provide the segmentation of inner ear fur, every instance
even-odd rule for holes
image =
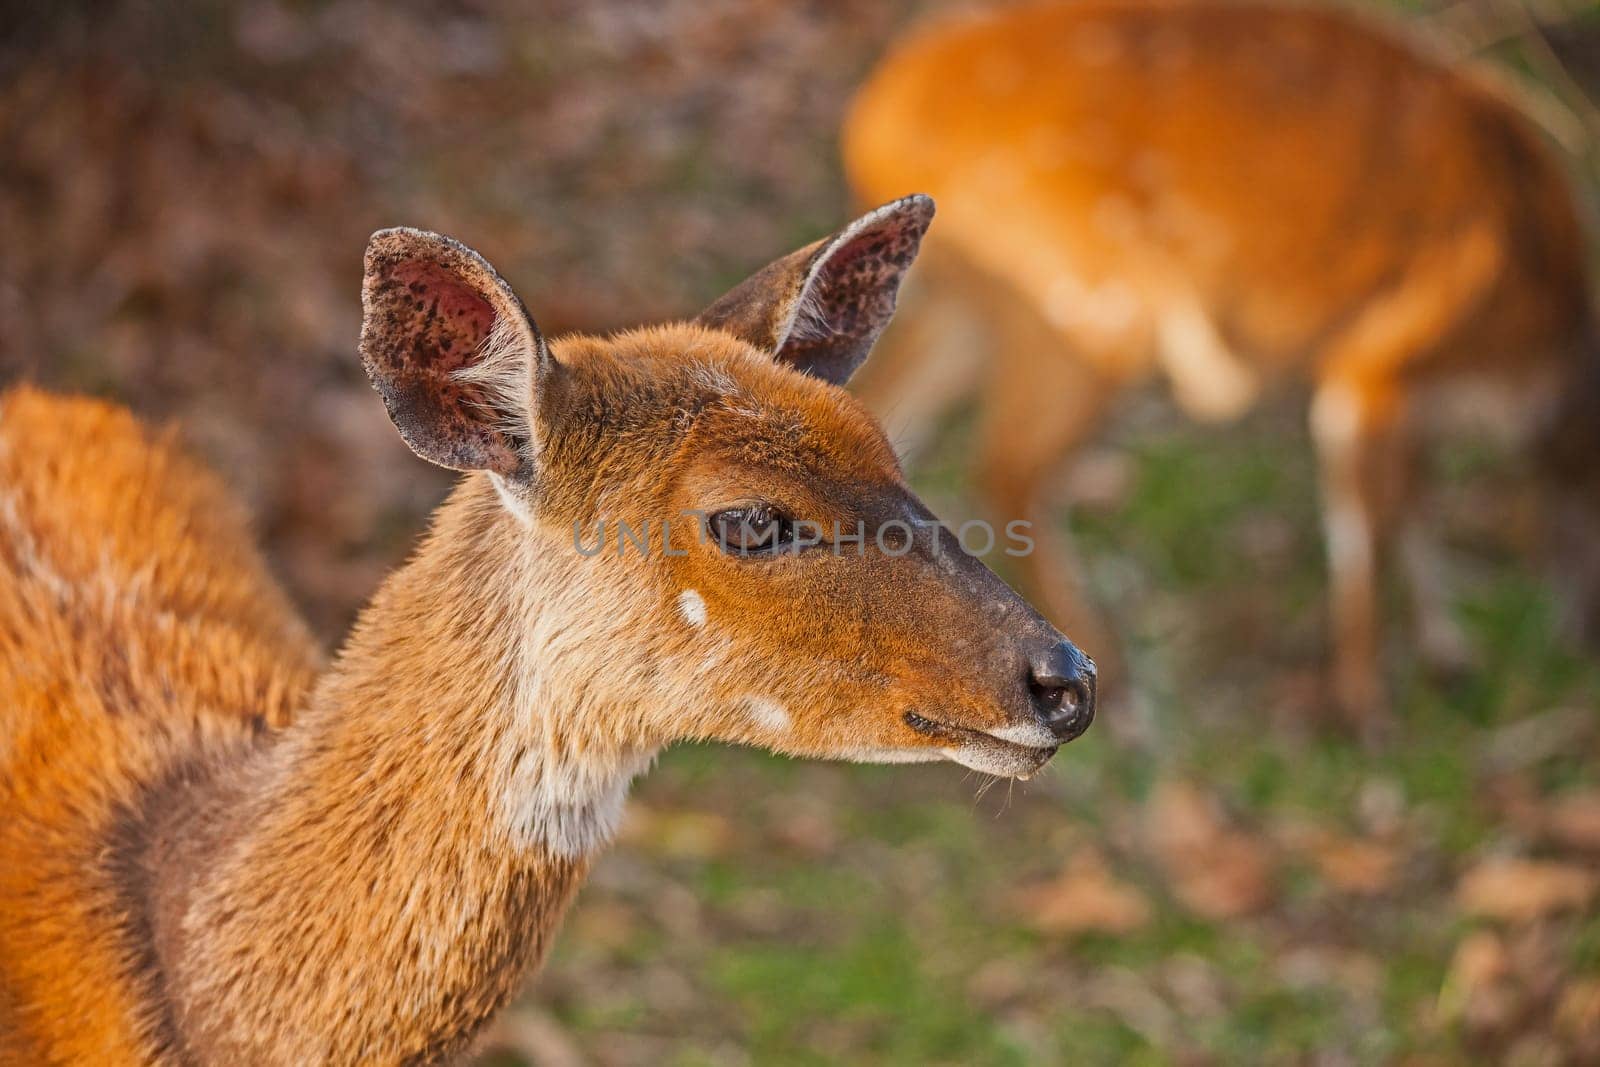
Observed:
[[[364,366],[404,441],[422,458],[449,469],[490,471],[508,479],[528,478],[532,474],[531,422],[537,382],[549,365],[550,355],[538,328],[512,289],[479,254],[449,237],[416,229],[398,228],[375,232],[367,246],[363,287],[364,317],[360,345]]]
[[[770,263],[708,307],[695,321],[729,332],[803,372],[842,386],[862,363],[893,314],[900,284],[915,257],[935,211],[932,199],[920,193],[889,203],[859,218],[835,234]]]

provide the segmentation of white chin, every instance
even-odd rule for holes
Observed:
[[[943,749],[941,755],[953,762],[980,772],[1002,777],[1028,778],[1044,766],[1054,754],[1054,749],[1036,749],[1011,746],[1004,747],[979,745],[975,744]]]

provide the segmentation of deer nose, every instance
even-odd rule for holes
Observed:
[[[1064,639],[1030,661],[1029,691],[1034,712],[1049,731],[1062,742],[1070,741],[1083,733],[1092,722],[1095,712],[1096,673],[1093,662],[1071,643]]]

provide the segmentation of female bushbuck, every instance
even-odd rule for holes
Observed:
[[[376,233],[366,255],[362,358],[402,437],[423,459],[466,472],[413,559],[386,580],[328,670],[248,543],[240,516],[213,479],[119,409],[17,389],[0,399],[0,1061],[7,1063],[274,1063],[433,1062],[457,1058],[549,945],[562,910],[617,823],[629,781],[675,739],[714,738],[806,756],[867,761],[951,760],[998,775],[1028,776],[1093,717],[1093,665],[944,531],[910,492],[876,423],[840,388],[883,328],[934,208],[924,196],[902,199],[763,269],[692,322],[546,344],[518,298],[480,256],[445,237],[403,228]],[[624,523],[652,539],[593,551],[597,525]],[[821,542],[796,535],[802,519],[829,533]]]
[[[1311,425],[1320,464],[1330,567],[1335,700],[1360,727],[1382,724],[1375,585],[1384,546],[1394,541],[1415,596],[1421,650],[1435,664],[1459,667],[1466,649],[1442,598],[1433,548],[1416,523],[1413,481],[1422,433],[1448,411],[1493,415],[1531,446],[1569,556],[1562,578],[1592,626],[1599,588],[1600,367],[1581,225],[1562,166],[1528,121],[1483,74],[1451,66],[1367,20],[1339,10],[1232,1],[1090,0],[1034,5],[937,23],[896,46],[859,91],[843,130],[843,153],[851,183],[864,198],[890,187],[925,187],[941,201],[941,226],[918,275],[923,292],[861,383],[869,405],[892,415],[890,433],[921,428],[977,375],[983,349],[967,342],[978,323],[995,343],[980,404],[978,482],[997,515],[1034,517],[1039,550],[1021,564],[1025,590],[1084,641],[1093,633],[1066,545],[1042,519],[1046,476],[1099,425],[1117,392],[1162,369],[1182,407],[1200,418],[1230,418],[1250,407],[1265,383],[1297,374],[1314,385]],[[946,343],[939,361],[902,358],[902,340]]]

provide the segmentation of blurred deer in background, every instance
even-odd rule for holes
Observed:
[[[920,298],[861,385],[894,433],[917,434],[982,374],[975,477],[996,516],[1032,518],[1040,549],[1021,563],[1024,588],[1085,641],[1099,632],[1068,547],[1047,517],[1046,480],[1100,425],[1118,393],[1161,370],[1181,407],[1199,419],[1231,419],[1251,407],[1266,387],[1285,378],[1309,379],[1330,568],[1334,699],[1357,727],[1383,724],[1377,586],[1380,562],[1393,544],[1410,583],[1421,650],[1431,664],[1459,668],[1468,651],[1446,603],[1433,544],[1417,523],[1416,479],[1424,435],[1459,414],[1488,417],[1530,450],[1550,504],[1551,533],[1577,615],[1594,626],[1600,574],[1600,367],[1582,225],[1562,164],[1530,123],[1488,77],[1444,62],[1389,28],[1344,11],[1249,2],[1094,1],[1032,5],[934,23],[894,47],[857,93],[843,130],[843,158],[854,190],[868,200],[891,188],[924,187],[940,200],[942,227],[924,254]],[[993,344],[970,343],[977,323]],[[1105,668],[1113,644],[1094,644]]]
[[[378,232],[367,250],[361,353],[401,437],[425,460],[466,472],[413,558],[386,580],[327,671],[216,480],[118,408],[19,388],[0,397],[0,1063],[431,1063],[458,1058],[548,947],[563,911],[617,823],[630,780],[674,739],[719,739],[813,757],[884,762],[950,760],[1000,776],[1029,776],[1093,718],[1093,665],[944,531],[905,486],[891,447],[863,407],[840,389],[883,329],[934,208],[926,197],[906,197],[767,267],[688,323],[546,343],[519,299],[482,258],[452,240],[411,229]],[[897,529],[892,552],[871,535],[851,547],[797,536],[802,522],[822,531]],[[624,545],[618,523],[649,538]]]

